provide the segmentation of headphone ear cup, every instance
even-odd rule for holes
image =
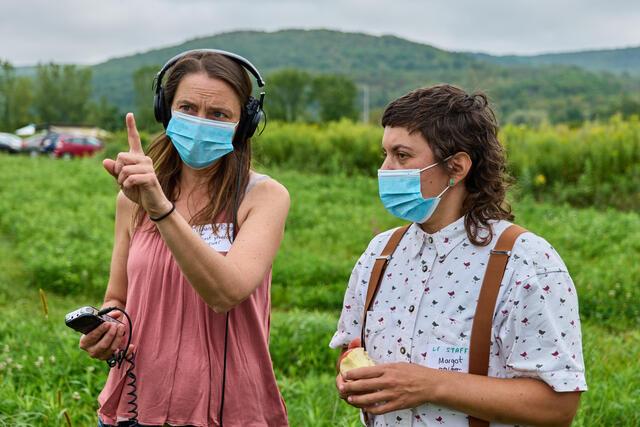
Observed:
[[[157,122],[162,123],[166,130],[166,128],[170,119],[170,113],[167,113],[165,106],[164,91],[161,86],[156,93],[154,97],[154,115]]]
[[[234,145],[243,144],[245,141],[253,136],[264,114],[261,108],[258,100],[251,96],[244,107],[244,116],[241,120],[236,132],[236,136],[234,139]]]
[[[157,122],[162,122],[162,120],[160,108],[160,96],[158,92],[156,92],[154,96],[154,116]]]
[[[249,125],[246,138],[249,138],[253,136],[264,116],[264,112],[258,106],[258,109],[253,116],[252,121]]]
[[[251,138],[254,134],[260,122],[264,116],[261,106],[259,101],[253,97],[250,97],[246,105],[246,126],[245,130],[244,139]]]

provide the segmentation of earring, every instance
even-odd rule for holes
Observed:
[[[452,177],[449,181],[449,186],[452,187],[455,185],[455,182],[453,178]]]

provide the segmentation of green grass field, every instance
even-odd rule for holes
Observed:
[[[63,325],[64,314],[84,304],[100,305],[106,282],[112,241],[115,187],[96,159],[65,161],[0,155],[0,370],[0,426],[95,426],[96,397],[106,377],[107,365],[90,359],[78,347],[78,334]],[[341,308],[342,297],[351,266],[374,234],[399,223],[384,211],[377,199],[375,179],[359,176],[327,176],[271,169],[266,171],[286,185],[293,197],[286,236],[274,266],[271,348],[276,374],[287,404],[291,426],[358,426],[358,412],[338,399],[334,389],[333,365],[336,354],[327,347]],[[640,254],[640,214],[613,210],[578,209],[567,205],[550,205],[524,196],[513,203],[519,223],[549,240],[564,258],[575,281],[580,299],[588,390],[583,396],[575,426],[640,426],[640,377],[637,372],[640,355],[640,301],[638,258]],[[47,293],[48,317],[44,313],[39,292],[41,288]]]

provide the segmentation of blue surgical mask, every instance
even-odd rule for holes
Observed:
[[[420,173],[434,167],[441,163],[436,163],[421,169],[378,170],[379,193],[381,200],[387,211],[399,218],[421,224],[427,221],[434,213],[443,195],[451,187],[447,186],[438,196],[424,199],[422,195]]]
[[[200,118],[172,110],[172,116],[166,130],[166,134],[171,140],[183,162],[193,169],[200,169],[208,167],[218,159],[233,151],[232,141],[237,123],[225,122]]]

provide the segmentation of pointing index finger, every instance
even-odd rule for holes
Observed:
[[[126,118],[126,122],[128,137],[128,141],[131,153],[135,153],[144,154],[139,134],[136,125],[134,115],[133,113],[127,113]]]

